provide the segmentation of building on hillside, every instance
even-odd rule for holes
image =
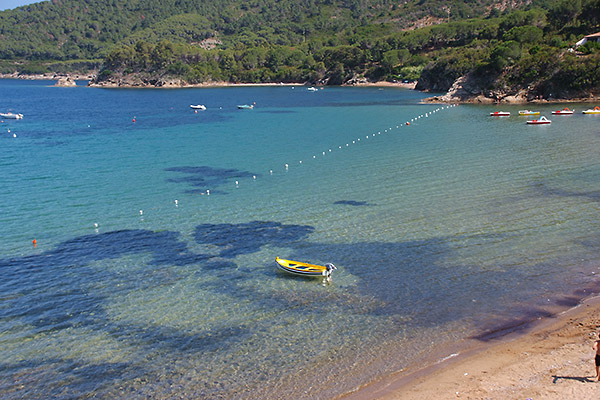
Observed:
[[[588,41],[596,41],[600,42],[600,32],[592,34],[586,36],[575,44],[575,47],[578,47],[583,45]]]

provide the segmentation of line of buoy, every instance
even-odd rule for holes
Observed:
[[[442,110],[452,107],[456,107],[458,105],[455,104],[451,105],[443,106],[432,111],[430,111],[415,117],[403,124],[396,125],[396,129],[400,128],[403,126],[410,126],[412,122],[416,121],[422,118],[427,118],[431,115]],[[389,128],[369,134],[365,135],[364,139],[369,139],[370,137],[374,137],[383,133],[391,133],[394,127],[389,127]],[[351,142],[345,143],[345,146],[341,145],[337,146],[338,150],[344,147],[348,147],[352,144],[356,144],[361,141],[360,136]],[[333,152],[333,148],[329,148],[328,151],[323,151],[320,153],[324,156]],[[143,214],[143,210],[139,209],[140,220],[144,221]],[[284,165],[285,171],[289,171],[290,163],[285,163]],[[99,223],[93,223],[96,232],[98,232]],[[239,188],[239,180],[235,180],[235,184],[236,188]],[[175,207],[178,207],[179,203],[177,199],[174,200]],[[210,196],[210,191],[208,188],[205,193],[201,193]],[[253,182],[257,180],[257,175],[252,175]],[[35,238],[33,242],[34,247],[38,246]],[[274,171],[270,168],[269,175],[273,175]],[[299,160],[298,164],[302,165],[304,160]],[[316,160],[316,154],[311,157]],[[135,122],[135,116],[132,121]]]

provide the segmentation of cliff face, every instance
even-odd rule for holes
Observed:
[[[436,101],[454,103],[478,103],[482,104],[501,103],[555,102],[578,102],[599,101],[599,90],[562,92],[558,90],[553,91],[551,85],[541,83],[538,85],[530,85],[523,87],[515,85],[511,86],[502,85],[500,80],[487,79],[472,73],[469,73],[455,80],[444,95],[437,96],[427,99],[427,101],[436,102]],[[420,81],[416,88],[426,91],[436,91],[433,89],[428,89]]]
[[[161,88],[166,88],[173,87],[173,88],[190,86],[185,81],[181,79],[155,76],[143,74],[129,74],[125,75],[119,74],[115,74],[115,75],[101,79],[97,77],[89,83],[89,86],[100,87],[137,87],[144,88],[148,87]]]

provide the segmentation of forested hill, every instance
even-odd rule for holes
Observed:
[[[211,37],[216,37],[223,42],[223,47],[269,45],[296,45],[308,39],[319,38],[333,44],[357,39],[355,35],[367,34],[374,29],[380,34],[395,32],[447,20],[450,15],[454,21],[488,14],[496,2],[485,0],[442,1],[438,0],[404,1],[393,0],[146,0],[50,0],[0,13],[0,59],[70,60],[102,57],[116,43],[132,44],[142,39],[151,43],[166,39],[175,43],[196,43]],[[524,5],[525,1],[511,1],[516,7]]]
[[[600,52],[593,42],[573,53],[569,50],[582,36],[600,31],[600,0],[506,0],[501,2],[482,0],[443,1],[439,0],[400,1],[379,0],[52,0],[0,13],[0,72],[9,73],[79,72],[99,68],[98,82],[134,82],[145,85],[160,85],[169,80],[190,83],[213,81],[248,82],[302,82],[337,84],[366,80],[419,80],[419,88],[445,91],[461,76],[466,77],[471,91],[486,91],[498,97],[527,87],[527,96],[577,96],[597,90],[600,85]]]

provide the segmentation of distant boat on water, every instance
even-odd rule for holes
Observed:
[[[571,115],[573,114],[575,110],[570,110],[568,107],[561,110],[552,111],[552,114],[555,115]]]
[[[23,119],[23,115],[24,114],[8,112],[10,113],[0,113],[0,117],[4,118],[5,119]]]
[[[190,105],[190,108],[197,110],[206,110],[206,107],[203,105]]]
[[[519,115],[524,116],[535,115],[539,115],[540,113],[539,111],[521,110],[519,111]]]
[[[497,111],[490,113],[490,116],[510,116],[510,112],[500,111]]]
[[[600,107],[598,106],[597,106],[593,109],[589,109],[582,112],[584,114],[600,114]]]
[[[237,105],[238,109],[253,109],[254,106],[252,105]]]
[[[545,116],[540,117],[542,118],[527,121],[527,124],[534,125],[550,124],[552,122],[545,117]]]

